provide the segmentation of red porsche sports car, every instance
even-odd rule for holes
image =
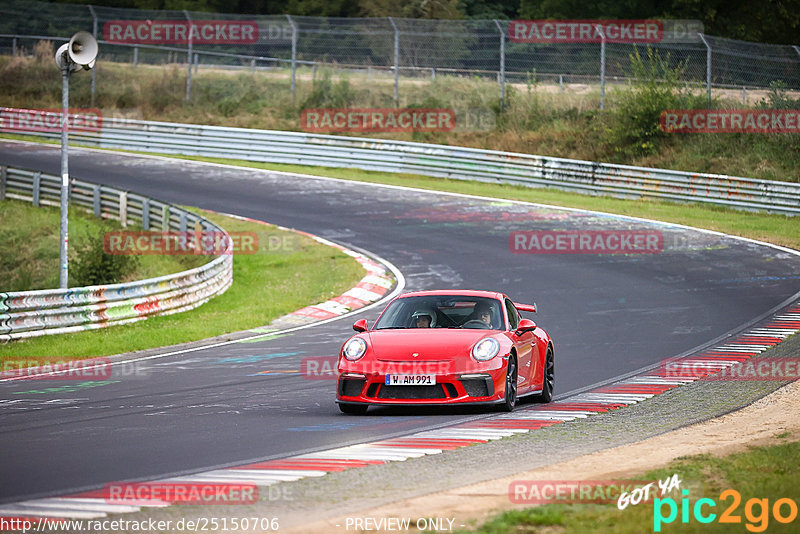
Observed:
[[[518,397],[535,396],[541,402],[550,402],[553,396],[554,376],[554,346],[548,334],[529,319],[521,319],[518,312],[536,312],[535,305],[516,304],[503,293],[485,291],[438,290],[408,293],[391,300],[371,329],[363,318],[352,326],[357,333],[343,344],[338,359],[337,402],[341,411],[348,414],[365,414],[369,405],[406,405],[495,404],[507,411],[513,411]]]

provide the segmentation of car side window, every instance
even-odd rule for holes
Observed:
[[[515,330],[519,323],[519,316],[517,311],[512,302],[508,299],[506,299],[506,303],[507,313],[511,330]]]

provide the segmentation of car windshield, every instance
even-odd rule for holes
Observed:
[[[504,328],[502,309],[498,300],[491,298],[452,295],[454,296],[422,296],[398,298],[389,305],[376,324],[374,329],[459,328],[500,330]]]

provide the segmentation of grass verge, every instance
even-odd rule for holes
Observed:
[[[10,199],[0,203],[0,247],[10,253],[0,255],[0,290],[6,292],[56,288],[59,283],[60,208],[49,206],[34,207],[30,202]],[[105,232],[121,230],[122,226],[116,221],[95,218],[90,212],[73,206],[69,210],[70,264],[74,268],[88,247],[97,243]],[[197,267],[209,261],[209,257],[195,256],[169,256],[151,255],[136,257],[119,281],[124,282],[166,275]],[[87,285],[80,278],[80,270],[70,268],[69,287]],[[138,230],[130,226],[128,230]],[[103,283],[110,283],[107,278]]]
[[[258,252],[234,255],[234,284],[222,295],[191,311],[167,316],[154,317],[138,323],[79,333],[42,337],[0,345],[0,362],[24,357],[28,360],[47,361],[56,356],[60,359],[102,356],[193,341],[236,331],[263,326],[282,315],[342,293],[354,285],[366,273],[355,260],[334,248],[320,244],[310,238],[274,227],[203,212],[205,216],[230,232],[255,232],[259,239]],[[269,243],[282,243],[270,248]]]
[[[682,481],[682,488],[689,486],[687,516],[683,516],[682,495],[674,491],[671,498],[675,501],[677,514],[671,522],[655,522],[655,516],[669,517],[669,504],[642,503],[619,510],[615,504],[552,504],[506,512],[496,516],[474,530],[457,532],[483,534],[526,533],[555,533],[614,532],[620,534],[651,532],[685,532],[701,534],[719,532],[797,532],[798,525],[797,512],[798,497],[797,482],[800,477],[800,466],[796,461],[800,453],[800,442],[789,442],[771,446],[753,448],[746,452],[720,457],[701,455],[679,458],[663,469],[651,471],[640,477],[632,477],[638,480],[664,480],[676,473]],[[714,513],[713,521],[701,523],[694,514],[695,505],[700,498],[710,499],[717,504],[712,507],[706,502],[700,509],[704,517]],[[795,504],[791,505],[783,501],[777,512],[784,518],[793,517],[792,521],[783,524],[776,519],[775,502],[787,498]],[[735,501],[735,494],[721,494],[728,489],[735,490],[740,495],[740,502]],[[733,522],[724,523],[720,520],[727,509]]]

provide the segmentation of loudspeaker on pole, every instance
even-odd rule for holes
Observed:
[[[98,45],[96,40],[89,32],[81,31],[73,35],[69,42],[59,47],[55,55],[55,59],[57,66],[62,70],[67,64],[73,72],[80,69],[89,70],[94,67],[98,51]]]

